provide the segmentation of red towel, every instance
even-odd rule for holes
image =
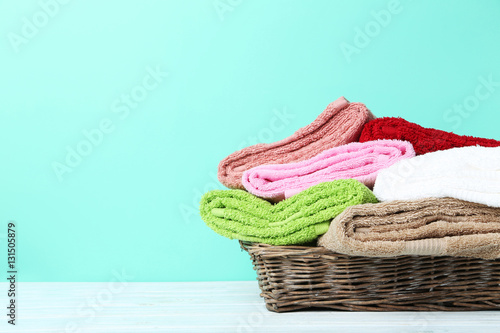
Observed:
[[[360,136],[359,142],[363,142],[381,139],[387,139],[408,141],[412,144],[417,155],[421,155],[426,153],[458,147],[473,146],[477,145],[487,147],[495,147],[500,146],[500,141],[490,139],[471,137],[473,136],[461,136],[453,133],[435,129],[425,128],[419,125],[407,121],[401,118],[396,118],[386,117],[372,120],[365,125]]]

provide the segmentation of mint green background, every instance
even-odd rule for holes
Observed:
[[[3,1],[0,5],[0,27],[3,37],[0,46],[0,143],[2,160],[0,168],[0,240],[5,250],[5,231],[8,220],[17,221],[20,281],[110,281],[114,271],[125,271],[139,281],[247,280],[256,278],[246,253],[240,251],[237,242],[222,238],[207,228],[195,212],[201,193],[220,186],[213,181],[219,161],[255,136],[272,142],[284,138],[314,120],[327,104],[342,95],[365,104],[378,116],[399,116],[422,125],[472,135],[499,139],[500,86],[467,117],[445,120],[445,111],[474,93],[480,76],[500,81],[500,1],[401,1],[402,10],[348,63],[340,48],[342,42],[353,44],[356,26],[362,29],[372,20],[371,11],[386,9],[389,1],[238,1],[220,0],[232,8],[220,17],[212,1],[73,1],[60,7],[58,13],[16,54],[8,39],[9,32],[20,33],[25,18],[41,10],[37,1]],[[54,161],[64,162],[67,146],[75,147],[84,138],[82,132],[96,127],[103,118],[109,118],[116,128],[60,183],[51,166]],[[159,67],[170,74],[125,120],[111,110],[113,102],[142,82],[147,67]],[[268,132],[274,110],[285,110],[295,117],[278,131]]]

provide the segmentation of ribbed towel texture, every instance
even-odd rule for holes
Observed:
[[[326,232],[332,219],[349,206],[377,201],[372,192],[364,184],[352,179],[321,183],[274,205],[245,191],[239,190],[214,190],[203,195],[200,206],[200,213],[202,218],[208,226],[220,235],[233,239],[265,243],[273,245],[286,245],[306,243],[316,239],[320,235]]]
[[[403,255],[424,255],[470,257],[489,259],[500,258],[500,209],[451,198],[428,198],[412,201],[394,201],[376,204],[366,204],[349,207],[333,220],[327,233],[320,237],[318,244],[335,252],[356,256],[381,257],[389,257]]]
[[[458,147],[474,146],[477,145],[487,147],[495,147],[500,146],[500,142],[492,139],[478,138],[470,136],[462,136],[452,133],[430,128],[425,128],[419,125],[407,121],[401,118],[384,117],[373,120],[367,123],[364,127],[359,139],[360,143],[380,139],[392,139],[408,141],[412,144],[417,155],[421,155],[426,153]]]
[[[463,147],[430,153],[401,161],[379,172],[374,187],[374,193],[380,201],[403,200],[410,200],[431,197],[450,197],[483,204],[495,207],[500,207],[500,147]]]
[[[329,149],[307,160],[295,163],[262,165],[251,169],[244,172],[242,180],[244,188],[254,195],[274,201],[279,201],[292,196],[314,185],[324,182],[339,179],[354,179],[358,180],[370,188],[373,188],[377,174],[382,169],[386,168],[403,159],[414,157],[415,153],[411,144],[407,141],[391,140],[376,140],[362,143],[356,142]]]
[[[296,162],[308,159],[327,149],[335,147],[358,140],[362,129],[363,125],[374,117],[363,103],[350,103],[342,97],[328,105],[324,111],[309,125],[297,130],[293,135],[280,141],[268,144],[257,144],[238,151],[226,157],[219,163],[218,172],[218,180],[227,187],[243,189],[242,180],[243,172],[253,167],[265,164],[279,164]]]

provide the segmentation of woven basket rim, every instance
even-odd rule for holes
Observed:
[[[312,255],[327,256],[334,260],[335,257],[339,258],[356,260],[369,259],[382,259],[386,260],[395,259],[418,258],[430,258],[435,259],[444,258],[446,259],[453,258],[457,260],[471,259],[489,262],[493,262],[500,261],[500,258],[494,259],[487,259],[464,257],[443,256],[423,255],[408,255],[384,257],[354,256],[335,252],[321,246],[287,245],[273,245],[239,240],[240,247],[251,255],[259,255],[267,258],[276,257],[285,257],[289,255]]]

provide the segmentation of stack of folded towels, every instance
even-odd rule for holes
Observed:
[[[385,257],[408,255],[452,256],[491,259],[500,258],[500,141],[458,135],[440,130],[425,128],[400,118],[376,118],[363,103],[351,103],[342,97],[330,104],[311,124],[300,129],[286,139],[269,144],[259,144],[245,148],[230,155],[219,163],[218,178],[230,190],[217,190],[206,193],[201,199],[200,210],[201,217],[212,230],[227,238],[276,245],[315,244],[336,252],[356,256]]]

